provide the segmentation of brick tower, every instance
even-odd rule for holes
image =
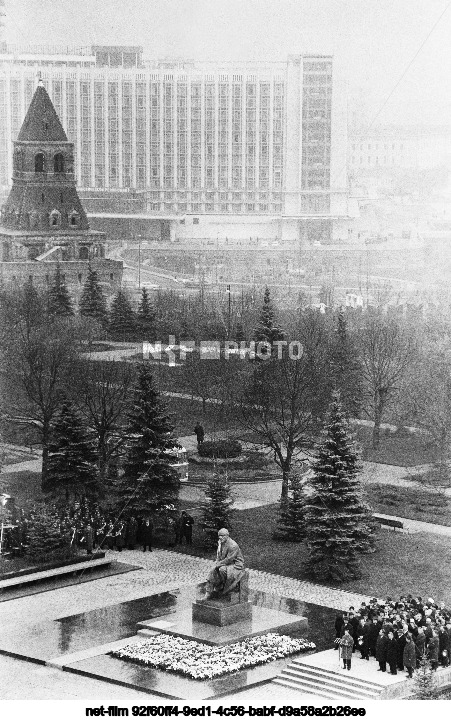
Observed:
[[[87,263],[93,265],[104,282],[115,287],[120,283],[122,272],[122,263],[104,259],[105,233],[90,230],[88,220],[77,193],[74,175],[73,143],[69,142],[53,105],[40,80],[14,146],[12,187],[7,200],[1,211],[0,240],[2,244],[2,280],[35,280],[39,283],[48,279],[54,265],[59,264],[69,285],[81,284],[87,271]]]

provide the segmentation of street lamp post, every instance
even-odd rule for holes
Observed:
[[[228,339],[230,339],[231,327],[231,288],[230,284],[228,284],[226,290],[227,288],[228,298]]]
[[[140,290],[141,286],[141,237],[142,237],[139,233],[137,237],[138,239],[138,287]]]

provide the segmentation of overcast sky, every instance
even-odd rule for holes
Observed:
[[[376,114],[423,42],[442,11],[450,6],[378,119],[384,121],[451,123],[451,0],[6,0],[7,17],[5,39],[12,43],[88,45],[93,44],[141,44],[150,58],[173,56],[201,59],[284,60],[288,54],[307,52],[332,52],[346,75],[351,94],[361,87],[367,100],[370,116]]]

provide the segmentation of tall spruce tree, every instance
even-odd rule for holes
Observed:
[[[150,300],[147,288],[142,288],[140,301],[137,312],[137,331],[140,335],[140,340],[147,341],[154,341],[156,337],[156,315],[155,310]]]
[[[362,403],[362,370],[357,347],[349,331],[345,311],[341,308],[337,316],[336,327],[330,350],[330,360],[332,380],[335,389],[339,391],[343,410],[348,417],[359,415]]]
[[[79,306],[80,315],[93,318],[103,325],[107,324],[108,314],[106,297],[98,279],[98,274],[93,268],[89,267],[88,271],[88,275],[83,288]]]
[[[98,495],[96,454],[93,440],[75,409],[69,402],[64,402],[56,415],[51,428],[51,439],[48,447],[47,470],[43,491],[49,494],[60,501],[65,502],[86,497],[94,500]]]
[[[59,560],[70,555],[71,551],[70,536],[61,533],[61,527],[59,514],[57,509],[53,505],[43,502],[35,503],[31,509],[31,513],[27,523],[28,548],[26,554],[34,562],[44,562],[58,559]]]
[[[70,317],[74,315],[73,303],[68,290],[59,266],[58,265],[50,287],[48,295],[48,312],[50,316]]]
[[[136,318],[130,300],[124,291],[119,290],[114,297],[111,305],[109,329],[110,334],[113,339],[125,341],[134,337],[136,328]]]
[[[171,465],[171,459],[167,452],[179,444],[174,436],[174,427],[165,405],[154,385],[152,373],[148,365],[144,363],[140,366],[136,383],[132,405],[127,415],[127,420],[124,432],[125,443],[124,472],[118,483],[118,497],[120,509],[126,509],[126,513],[143,514],[160,510],[177,503],[180,483],[177,472]]]
[[[339,393],[335,392],[329,410],[328,418],[325,427],[325,437],[313,466],[314,476],[309,482],[312,492],[307,498],[305,509],[307,557],[305,568],[308,575],[319,580],[329,580],[339,581],[360,577],[359,554],[368,552],[372,545],[372,532],[370,511],[361,498],[360,484],[357,478],[359,469],[358,458],[340,401]]]
[[[261,310],[259,320],[253,334],[253,340],[258,343],[261,342],[267,342],[272,345],[274,342],[285,339],[282,331],[277,325],[275,319],[275,310],[271,298],[269,288],[266,286],[263,300],[263,304]]]
[[[233,504],[233,499],[231,491],[231,485],[228,479],[227,473],[215,472],[212,477],[207,481],[207,485],[205,491],[205,501],[203,505],[203,514],[201,525],[205,540],[206,546],[216,548],[218,541],[218,537],[217,533],[220,528],[231,529],[231,508]]]
[[[289,479],[288,488],[288,496],[281,499],[277,527],[274,532],[273,537],[277,540],[300,542],[305,536],[305,495],[300,480],[296,475],[292,475]]]

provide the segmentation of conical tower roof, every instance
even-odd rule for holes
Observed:
[[[45,88],[40,82],[35,92],[17,139],[19,141],[52,142],[67,142],[67,137],[62,126],[51,100]]]

